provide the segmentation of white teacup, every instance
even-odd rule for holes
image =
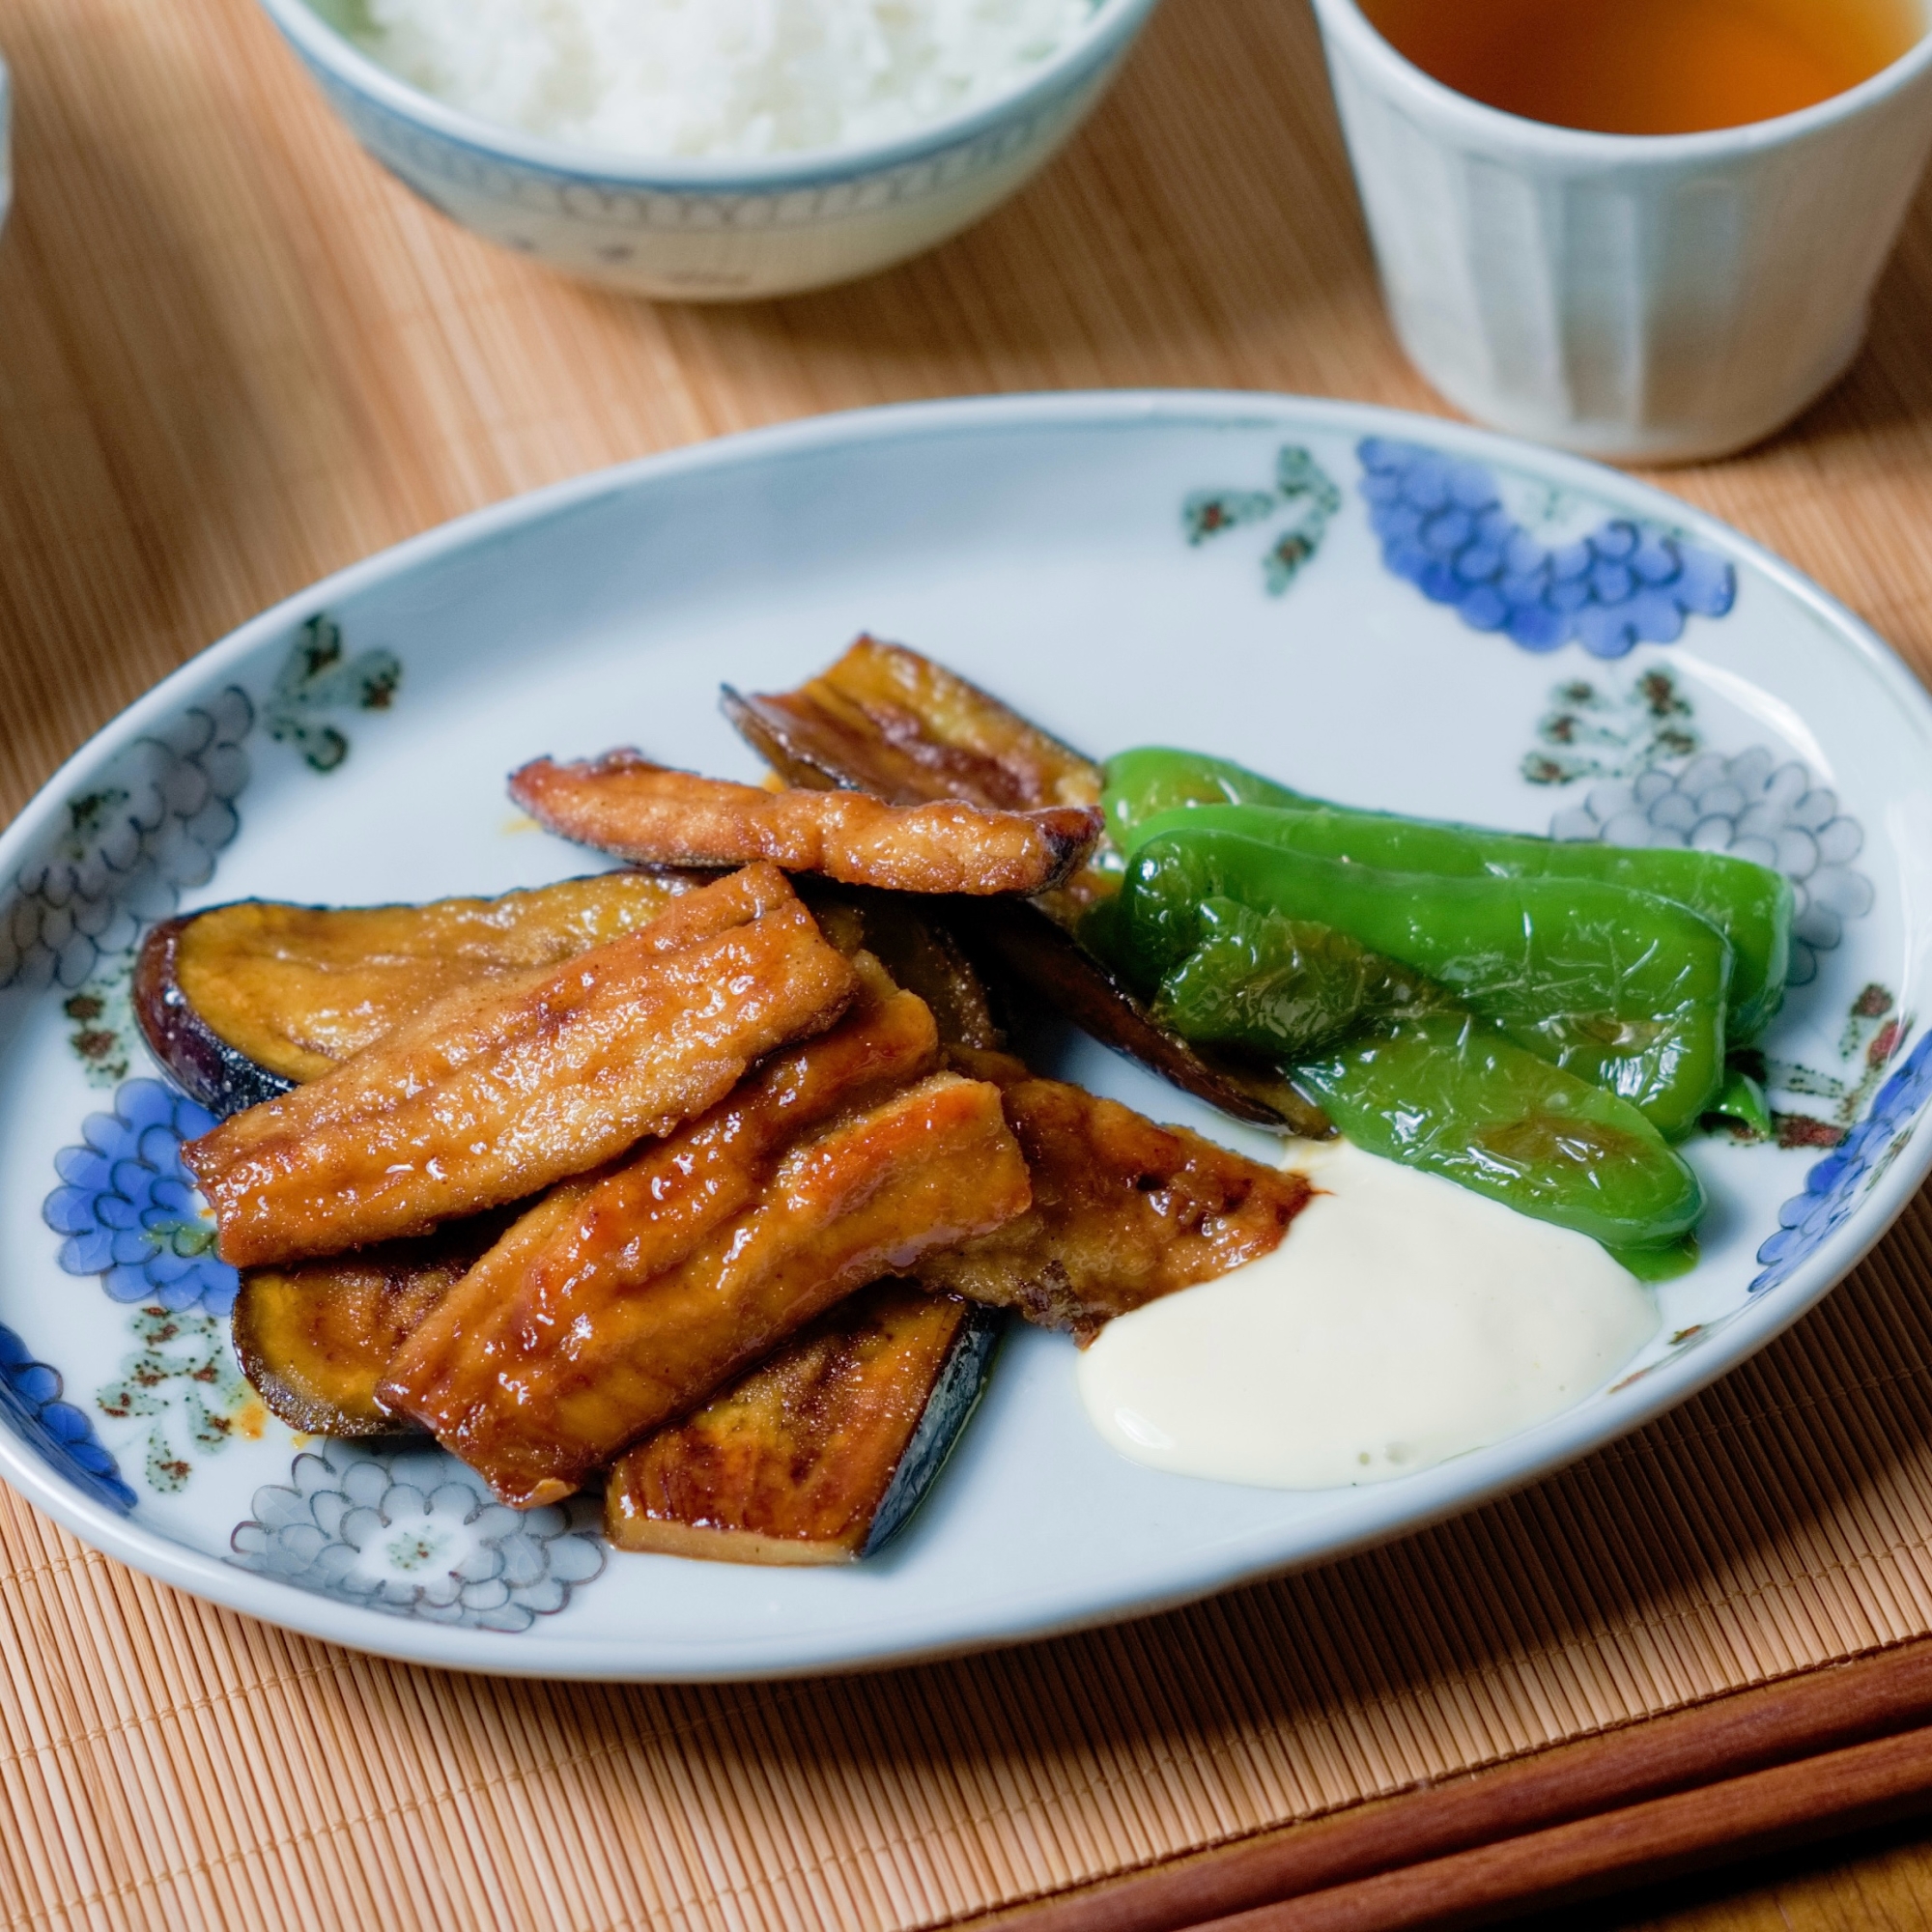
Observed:
[[[1868,303],[1932,145],[1932,33],[1865,83],[1801,112],[1733,128],[1673,136],[1605,135],[1537,123],[1491,108],[1439,84],[1393,49],[1350,0],[1314,0],[1342,121],[1395,327],[1410,358],[1450,402],[1483,423],[1612,461],[1678,462],[1720,455],[1767,436],[1800,412],[1846,370],[1864,334]]]

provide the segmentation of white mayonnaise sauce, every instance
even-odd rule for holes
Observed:
[[[1079,1389],[1090,1419],[1111,1445],[1133,1460],[1177,1473],[1261,1486],[1310,1490],[1387,1480],[1484,1445],[1572,1406],[1626,1364],[1657,1331],[1655,1297],[1590,1238],[1524,1216],[1443,1179],[1334,1142],[1290,1157],[1319,1188],[1273,1255],[1110,1321],[1078,1361]]]

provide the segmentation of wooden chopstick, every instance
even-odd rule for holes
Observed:
[[[1846,1664],[1825,1668],[1275,1832],[973,1921],[980,1932],[1296,1932],[1475,1921],[1581,1886],[1600,1892],[1691,1863],[1718,1862],[1732,1843],[1744,1854],[1768,1833],[1788,1844],[1797,1833],[1847,1831],[1932,1801],[1932,1638]],[[1398,1916],[1429,1908],[1436,1918]]]
[[[1932,1809],[1932,1726],[1898,1734],[1539,1832],[1209,1921],[1191,1932],[1452,1932],[1526,1912],[1571,1905],[1611,1891]]]

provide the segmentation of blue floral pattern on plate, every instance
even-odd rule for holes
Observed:
[[[115,1460],[99,1441],[85,1412],[63,1399],[63,1380],[56,1369],[35,1358],[15,1332],[0,1324],[0,1406],[18,1434],[55,1469],[90,1497],[125,1514],[134,1508],[136,1493],[121,1479]]]
[[[1780,1211],[1778,1230],[1758,1248],[1757,1259],[1764,1268],[1748,1286],[1753,1295],[1781,1284],[1845,1222],[1909,1139],[1916,1118],[1932,1094],[1932,1034],[1920,1040],[1880,1090],[1865,1119],[1807,1173],[1804,1191],[1787,1201]]]
[[[113,1114],[91,1114],[82,1126],[83,1144],[63,1149],[55,1160],[62,1185],[47,1196],[43,1210],[48,1226],[63,1236],[58,1264],[72,1275],[98,1274],[114,1301],[148,1303],[174,1313],[199,1307],[215,1317],[228,1315],[240,1286],[237,1271],[214,1256],[215,1226],[181,1159],[181,1145],[214,1126],[213,1115],[154,1079],[134,1079],[122,1084]]]
[[[1523,649],[1547,653],[1575,639],[1598,658],[1623,657],[1639,642],[1673,643],[1691,613],[1722,618],[1735,602],[1736,577],[1730,563],[1678,536],[1616,517],[1574,541],[1548,546],[1505,510],[1494,477],[1480,464],[1453,459],[1416,443],[1369,437],[1358,444],[1362,491],[1386,567],[1435,602],[1452,605],[1471,629],[1503,633]]]
[[[265,1486],[254,1493],[254,1518],[233,1531],[233,1561],[301,1588],[397,1616],[514,1634],[567,1605],[573,1589],[598,1577],[606,1561],[594,1506],[580,1496],[564,1504],[521,1511],[499,1503],[477,1474],[436,1448],[373,1453],[337,1440],[294,1459],[289,1484]]]

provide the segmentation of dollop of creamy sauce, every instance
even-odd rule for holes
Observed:
[[[1111,1321],[1078,1361],[1079,1389],[1089,1417],[1108,1442],[1129,1458],[1172,1472],[1259,1486],[1310,1490],[1388,1480],[1492,1442],[1576,1404],[1631,1360],[1658,1329],[1655,1296],[1588,1237],[1524,1216],[1462,1187],[1337,1142],[1296,1151],[1288,1164],[1306,1173],[1318,1190],[1272,1255]]]

